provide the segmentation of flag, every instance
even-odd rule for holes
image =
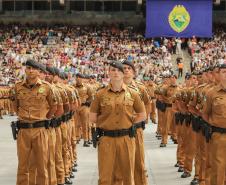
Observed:
[[[146,5],[146,38],[155,37],[182,37],[186,38],[195,36],[198,37],[208,37],[206,38],[212,37],[212,0],[147,0]]]
[[[65,0],[59,0],[60,4],[63,5],[65,4]]]

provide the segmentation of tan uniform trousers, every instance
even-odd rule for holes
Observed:
[[[55,162],[55,152],[56,138],[55,129],[53,128],[49,128],[48,130],[47,128],[48,140],[48,161],[47,165],[48,171],[48,175],[49,185],[55,185],[56,183],[56,179]],[[36,158],[34,151],[31,155],[29,167],[29,185],[36,185],[36,181],[39,175],[37,169],[37,164],[35,163],[39,162],[36,160]]]
[[[163,112],[159,110],[157,110],[158,116],[158,120],[157,133],[161,135],[162,135],[162,129],[164,118],[164,112]]]
[[[134,185],[134,176],[135,154],[135,138],[131,138],[128,136],[126,136],[115,138],[104,136],[100,138],[100,139],[98,147],[98,160],[99,176],[98,185],[115,185],[117,180],[122,180],[120,179],[115,179],[117,178],[117,174],[121,174],[121,176],[123,180],[123,184],[126,185]]]
[[[80,124],[82,128],[82,136],[84,140],[84,141],[88,141],[89,127],[89,107],[85,106],[81,106],[78,111]]]
[[[71,167],[69,168],[72,168],[75,160],[76,146],[76,128],[74,115],[71,120],[71,139],[70,137],[71,141],[71,149],[70,147],[71,155]]]
[[[185,127],[184,129],[185,125],[186,124],[182,124],[179,122],[180,123],[176,126],[178,127],[177,130],[177,139],[178,143],[177,148],[177,161],[181,167],[184,167],[185,157],[185,144],[186,146],[185,139],[185,131],[184,133]]]
[[[198,155],[200,163],[199,180],[201,185],[205,185],[205,183],[206,175],[205,177],[206,171],[206,161],[207,153],[206,155],[207,149],[206,141],[205,139],[201,132],[197,135],[198,154]]]
[[[62,138],[62,153],[64,165],[65,175],[65,177],[70,177],[70,172],[69,170],[70,166],[69,168],[70,160],[70,152],[68,146],[68,124],[63,122],[60,127],[61,128]]]
[[[185,135],[185,141],[186,145],[185,146],[185,156],[184,171],[190,173],[191,173],[193,164],[193,159],[194,161],[197,152],[196,150],[197,148],[196,143],[197,145],[196,140],[196,134],[192,129],[192,128],[191,124],[187,126],[185,123],[186,134]]]
[[[146,173],[147,173],[145,169],[145,163],[144,146],[144,139],[143,130],[144,129],[141,128],[137,129],[137,132],[135,140],[136,144],[135,161],[135,170],[134,175],[135,185],[146,185],[148,184],[147,179]]]
[[[162,142],[163,144],[167,144],[168,140],[168,137],[169,131],[173,121],[173,114],[172,109],[171,107],[167,107],[165,113],[164,112],[165,116],[164,114],[165,118],[163,119],[164,121],[163,120],[162,133]]]
[[[37,176],[36,183],[38,185],[49,185],[48,176],[47,164],[48,158],[48,134],[46,129],[44,128],[33,128],[31,129],[20,129],[18,136],[17,143],[18,164],[17,179],[17,185],[29,185],[29,159],[31,159],[31,154],[34,154],[35,156],[36,161],[38,161],[36,164],[37,174],[40,174]]]
[[[172,111],[172,123],[170,127],[170,132],[171,134],[173,139],[177,141],[177,127],[175,121],[175,115]]]
[[[152,110],[150,115],[150,119],[151,119],[153,123],[156,123],[156,101],[154,100],[152,100],[151,106],[151,110]]]
[[[226,134],[217,133],[213,133],[210,143],[211,151],[210,150],[211,163],[211,167],[210,184],[213,185],[225,185],[226,183],[225,179],[226,179],[226,139]]]
[[[135,139],[136,146],[135,159],[135,166],[134,177],[135,185],[147,185],[148,183],[146,173],[147,173],[145,169],[145,162],[144,149],[144,145],[143,130],[144,129],[140,128],[138,130],[137,128],[137,133]],[[121,172],[117,169],[116,168],[115,178],[115,182],[112,184],[117,185],[127,185],[125,184],[124,184],[122,178],[122,174],[118,173]]]
[[[211,168],[212,161],[210,153],[211,153],[211,146],[210,142],[208,143],[206,143],[206,163],[205,178],[205,183],[201,184],[202,185],[210,185]],[[224,184],[226,185],[226,183]]]
[[[55,128],[49,128],[48,130],[47,128],[48,136],[48,152],[49,156],[48,161],[48,173],[49,181],[49,185],[56,185],[57,182],[56,173],[55,159],[56,151],[55,146],[56,148],[56,135]]]
[[[64,164],[62,150],[62,136],[61,129],[62,128],[59,127],[55,128],[56,135],[56,139],[55,154],[55,166],[56,170],[57,184],[64,184],[65,180],[65,175]]]
[[[78,128],[78,117],[77,113],[75,113],[74,118],[74,125],[72,141],[73,156],[73,162],[77,161],[77,149],[76,145]]]
[[[73,135],[74,125],[73,119],[70,119],[67,124],[67,145],[69,153],[69,158],[67,166],[68,169],[67,170],[70,174],[73,163],[73,153],[72,142],[73,138],[72,140],[73,136],[71,135]]]

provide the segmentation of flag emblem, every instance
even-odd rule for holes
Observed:
[[[168,20],[170,25],[173,30],[179,33],[184,31],[186,29],[190,22],[190,15],[189,13],[183,5],[176,5],[170,13],[168,17]]]

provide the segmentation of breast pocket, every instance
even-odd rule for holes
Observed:
[[[134,101],[129,99],[130,100],[125,100],[124,105],[124,110],[127,111],[132,112],[133,111],[133,107]]]
[[[46,100],[46,95],[44,94],[40,94],[40,93],[36,95],[33,95],[31,99],[32,103],[34,103],[36,105],[41,105],[39,106],[43,105],[43,104]]]
[[[110,101],[105,101],[100,103],[101,108],[101,112],[104,113],[109,113],[107,114],[111,113],[112,109],[112,105]]]
[[[21,92],[17,95],[17,99],[19,100],[19,105],[22,106],[26,105],[27,103],[27,99],[26,101],[27,95],[28,94]]]
[[[220,98],[217,98],[213,103],[213,112],[214,110],[215,114],[220,115],[225,114],[226,104],[225,105],[225,100]]]

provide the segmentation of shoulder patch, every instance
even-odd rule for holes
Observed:
[[[139,81],[136,81],[134,82],[140,85],[145,85],[143,83]]]

